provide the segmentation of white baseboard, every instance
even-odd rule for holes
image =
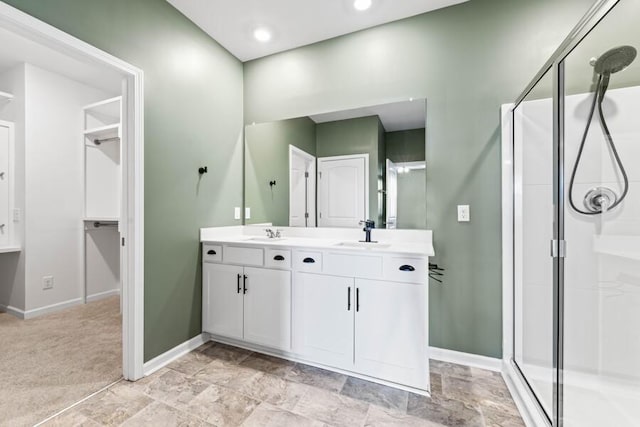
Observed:
[[[34,309],[30,310],[26,310],[23,317],[25,320],[60,311],[71,307],[76,305],[83,304],[83,298],[76,298],[70,300]]]
[[[205,333],[202,333],[181,344],[150,360],[143,365],[143,373],[145,377],[153,373],[200,346],[209,340],[209,335]]]
[[[106,291],[86,296],[86,301],[87,303],[97,301],[114,296],[119,296],[120,294],[120,289],[114,289]]]
[[[0,312],[4,312],[12,315],[20,319],[25,319],[25,312],[22,310],[12,306],[8,306],[1,304],[0,305]]]
[[[519,411],[527,427],[548,427],[549,424],[545,416],[534,402],[532,397],[518,376],[514,368],[509,361],[505,360],[502,363],[502,376]]]
[[[440,361],[459,364],[488,370],[498,372],[502,372],[502,361],[501,359],[450,350],[434,347],[429,347],[429,355],[430,359],[434,359]]]

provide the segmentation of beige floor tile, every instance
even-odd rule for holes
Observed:
[[[301,415],[295,414],[267,403],[261,403],[241,426],[246,427],[321,427],[328,426],[320,421],[312,420]]]
[[[122,386],[114,386],[79,405],[77,409],[80,413],[103,425],[119,425],[134,415],[152,402],[151,398],[130,387]]]
[[[483,415],[486,427],[525,427],[524,422],[520,416],[514,416],[508,413],[493,410],[490,408],[485,407],[481,407],[481,411]]]
[[[210,363],[211,363],[212,359],[201,351],[192,351],[173,362],[168,365],[168,369],[169,368],[187,375],[192,375],[200,370]]]
[[[184,410],[190,402],[207,388],[210,384],[169,369],[168,371],[151,382],[146,386],[144,392],[149,396],[155,399],[163,402],[176,408]]]
[[[201,427],[210,426],[212,425],[202,420],[180,411],[165,404],[160,402],[154,402],[149,405],[123,423],[122,427],[148,426],[159,427]]]
[[[287,360],[257,353],[253,353],[242,362],[241,365],[247,367],[276,376],[284,377],[295,365],[295,363]]]
[[[214,343],[199,352],[214,360],[220,360],[226,362],[240,363],[252,354],[251,351],[235,347],[220,343]]]
[[[260,375],[260,372],[231,362],[227,362],[220,360],[214,360],[193,376],[196,379],[212,384],[230,387],[236,389],[240,388],[254,377]]]
[[[260,402],[242,394],[234,390],[216,385],[211,385],[190,402],[187,412],[216,426],[222,427],[231,426],[238,426],[247,419]]]
[[[347,376],[342,374],[303,364],[297,363],[286,374],[284,379],[305,384],[335,392],[339,392],[342,388],[347,380]]]
[[[416,417],[411,416],[401,412],[382,408],[371,404],[364,426],[367,427],[394,427],[398,426],[411,427],[445,427],[441,424]]]
[[[421,418],[436,423],[442,424],[446,426],[467,427],[484,427],[482,415],[471,403],[445,398],[432,398],[410,393],[408,401],[407,414],[412,416]]]
[[[349,427],[362,425],[367,415],[369,404],[355,399],[332,392],[314,387],[310,387],[307,393],[304,394],[292,411],[308,418],[321,421],[336,427]]]
[[[72,426],[77,427],[98,427],[102,425],[100,424],[74,409],[71,409],[58,416],[51,420],[43,424],[43,427],[68,427]]]
[[[253,377],[237,390],[242,393],[257,400],[266,402],[287,410],[293,409],[300,399],[308,390],[310,386],[285,380],[270,374],[261,373]]]

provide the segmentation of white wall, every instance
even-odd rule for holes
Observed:
[[[114,95],[79,83],[62,76],[31,65],[26,65],[26,176],[25,247],[28,255],[26,267],[26,311],[83,298],[83,207],[84,201],[83,178],[83,106]],[[54,289],[43,290],[42,276],[54,276]]]
[[[0,73],[0,91],[7,92],[14,95],[14,99],[0,110],[0,119],[13,122],[15,126],[15,145],[14,160],[15,170],[12,177],[14,188],[14,207],[24,213],[24,195],[25,177],[24,173],[25,155],[25,146],[24,142],[25,134],[25,66],[22,64]],[[11,307],[23,311],[25,307],[25,251],[0,254],[0,306]],[[17,246],[24,246],[24,222],[13,222],[9,223],[12,228],[13,243]]]

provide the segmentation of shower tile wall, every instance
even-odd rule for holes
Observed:
[[[576,389],[571,393],[565,392],[565,426],[585,425],[578,410],[590,408],[585,414],[592,418],[587,425],[629,425],[627,420],[640,419],[640,327],[640,254],[640,91],[640,87],[608,90],[603,107],[614,140],[630,181],[630,190],[624,202],[616,209],[603,215],[586,216],[575,213],[568,205],[565,211],[565,237],[567,241],[567,257],[565,261],[565,387]],[[516,278],[516,285],[522,284],[522,301],[516,301],[516,331],[522,330],[521,336],[516,335],[516,355],[519,347],[531,379],[539,384],[543,402],[551,402],[548,366],[551,361],[552,326],[549,310],[551,306],[549,240],[551,233],[552,204],[549,197],[552,183],[552,151],[549,145],[552,140],[552,130],[548,125],[552,116],[552,104],[550,98],[522,103],[523,114],[516,115],[516,129],[521,125],[527,141],[516,141],[516,148],[522,144],[521,158],[522,174],[522,194],[516,200],[522,210],[540,213],[539,221],[524,221],[521,276]],[[583,198],[589,189],[600,186],[610,187],[619,195],[622,191],[622,180],[603,137],[598,119],[593,118],[573,191],[575,204],[582,208]],[[565,192],[568,192],[569,180],[589,111],[592,94],[579,94],[565,97]],[[617,424],[614,419],[618,416],[622,417]],[[596,422],[601,415],[603,424]]]

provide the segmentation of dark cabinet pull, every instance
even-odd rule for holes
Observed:
[[[247,275],[244,275],[243,278],[244,278],[243,283],[243,294],[246,294],[247,292],[247,288],[246,283],[247,279]]]
[[[348,301],[347,308],[349,312],[351,308],[351,287],[348,287]]]
[[[284,256],[280,255],[275,255],[273,259],[277,261],[284,261]]]
[[[303,263],[315,263],[315,260],[312,258],[308,257],[303,259]]]
[[[359,312],[359,288],[356,288],[356,311]]]
[[[214,250],[210,250],[206,253],[209,255],[215,255],[218,253]]]
[[[241,278],[241,274],[238,274],[237,277],[237,293],[239,294],[241,289],[240,282]]]
[[[412,272],[410,271],[415,271],[415,267],[414,267],[411,265],[403,265],[399,267],[400,272],[401,271],[407,271]]]

